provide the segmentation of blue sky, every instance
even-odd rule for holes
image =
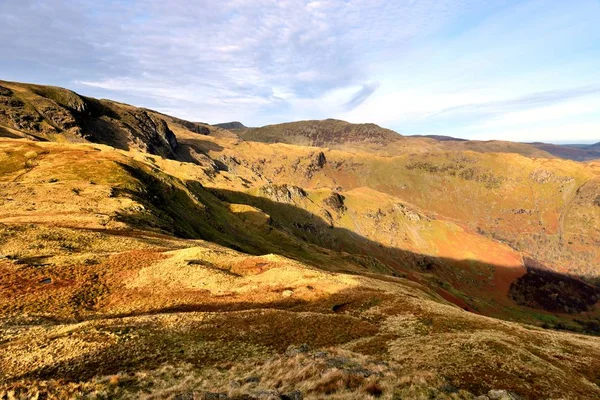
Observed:
[[[353,122],[373,122],[405,134],[440,134],[475,139],[499,139],[521,141],[600,142],[600,0],[484,0],[324,0],[320,1],[276,0],[184,1],[120,0],[0,0],[0,79],[65,86],[85,95],[108,98],[151,108],[183,118],[211,123],[238,120],[250,126],[305,119],[339,118]]]

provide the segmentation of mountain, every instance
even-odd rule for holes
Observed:
[[[440,135],[411,135],[411,137],[421,137],[433,139],[439,141],[466,141],[466,139],[455,138],[450,136]]]
[[[402,136],[395,132],[378,126],[374,124],[353,124],[340,120],[328,119],[320,121],[302,121],[272,125],[251,129],[241,134],[243,139],[271,143],[283,143],[307,146],[314,146],[323,147],[347,144],[369,144],[386,145],[401,140]]]
[[[334,120],[297,122],[235,132],[107,100],[96,100],[59,88],[5,82],[0,119],[0,305],[0,391],[14,397],[187,398],[464,398],[509,396],[527,398],[598,398],[600,369],[600,287],[600,163],[565,161],[528,145],[505,142],[449,142],[402,136],[372,124],[352,124]]]
[[[214,126],[229,130],[238,130],[247,129],[247,127],[240,122],[236,121],[231,122],[215,124],[214,125]]]
[[[596,151],[600,151],[600,142],[598,142],[598,143],[590,145],[587,147],[586,148],[587,150]]]
[[[600,159],[600,147],[598,144],[586,146],[579,146],[575,147],[568,145],[559,145],[544,143],[532,143],[532,145],[539,149],[561,158],[577,161],[587,161],[596,159]]]

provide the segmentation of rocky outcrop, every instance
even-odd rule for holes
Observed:
[[[337,192],[333,192],[329,197],[323,200],[323,202],[326,206],[331,208],[339,214],[343,214],[347,209],[347,208],[344,203],[345,197]]]
[[[314,154],[311,160],[311,161],[307,167],[305,174],[305,176],[309,179],[318,171],[322,169],[325,165],[327,161],[324,153],[322,152],[317,152],[319,153]]]
[[[262,196],[278,202],[287,203],[293,203],[297,201],[301,200],[307,197],[307,193],[301,188],[297,186],[284,184],[284,185],[269,184],[269,185],[262,186],[259,190],[259,194]]]
[[[57,87],[0,82],[0,121],[0,125],[41,140],[52,140],[87,141],[105,144],[121,149],[128,150],[132,148],[169,158],[174,158],[178,147],[177,138],[161,114],[148,110],[105,100],[98,100],[82,96],[69,90]],[[207,127],[185,121],[178,121],[186,128],[199,133],[206,134],[210,133]]]
[[[137,139],[140,147],[145,148],[149,153],[162,155],[171,158],[176,150],[178,143],[175,135],[164,120],[150,114],[144,110],[136,110],[130,113],[135,123],[131,125],[126,125],[131,135]]]
[[[475,400],[522,400],[522,397],[512,392],[505,390],[491,389],[486,395],[482,395],[475,398]]]

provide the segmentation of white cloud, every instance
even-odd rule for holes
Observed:
[[[168,1],[148,0],[81,2],[74,0],[5,0],[0,3],[1,67],[8,75],[3,78],[69,86],[86,94],[112,98],[158,109],[189,119],[213,122],[238,119],[252,126],[288,120],[333,117],[358,122],[374,122],[407,133],[435,133],[450,132],[464,136],[481,134],[480,128],[499,136],[521,124],[542,128],[545,113],[560,114],[563,100],[539,104],[523,102],[501,103],[545,92],[576,89],[600,83],[600,71],[596,67],[599,55],[594,46],[600,39],[599,4],[586,0],[572,4],[528,0],[515,4],[508,0],[484,3],[473,0],[386,1],[382,0],[232,0]],[[578,104],[588,111],[579,114],[572,102],[568,113],[563,110],[559,123],[591,123],[597,114],[598,98],[591,96]]]

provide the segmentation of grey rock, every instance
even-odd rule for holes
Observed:
[[[346,367],[346,368],[351,365],[351,361],[347,358],[343,357],[333,357],[326,360],[327,366],[331,368],[336,368],[341,369]]]
[[[280,400],[280,395],[278,391],[274,390],[260,390],[262,391],[258,391],[251,394],[251,397],[256,399],[259,400]]]
[[[207,392],[203,394],[202,400],[225,400],[229,399],[228,395],[224,393]]]
[[[270,198],[270,199],[278,202],[291,203],[303,199],[307,197],[307,193],[302,188],[292,185],[283,184],[283,185],[270,184],[264,186],[259,189],[259,192],[262,196]]]
[[[493,389],[488,392],[487,397],[491,400],[521,400],[521,397],[513,393],[506,390],[503,390]]]
[[[175,394],[173,398],[175,400],[193,400],[196,398],[194,392],[192,391],[185,391],[187,392],[183,392]]]
[[[260,377],[256,376],[249,376],[251,377],[247,377],[244,381],[246,383],[259,383],[261,379]]]
[[[308,353],[310,349],[309,345],[305,343],[298,346],[292,345],[288,346],[288,347],[285,352],[285,355],[290,356],[295,356],[299,354]]]
[[[302,392],[299,390],[294,390],[294,391],[282,394],[280,397],[281,400],[303,400],[304,397],[303,396]]]

